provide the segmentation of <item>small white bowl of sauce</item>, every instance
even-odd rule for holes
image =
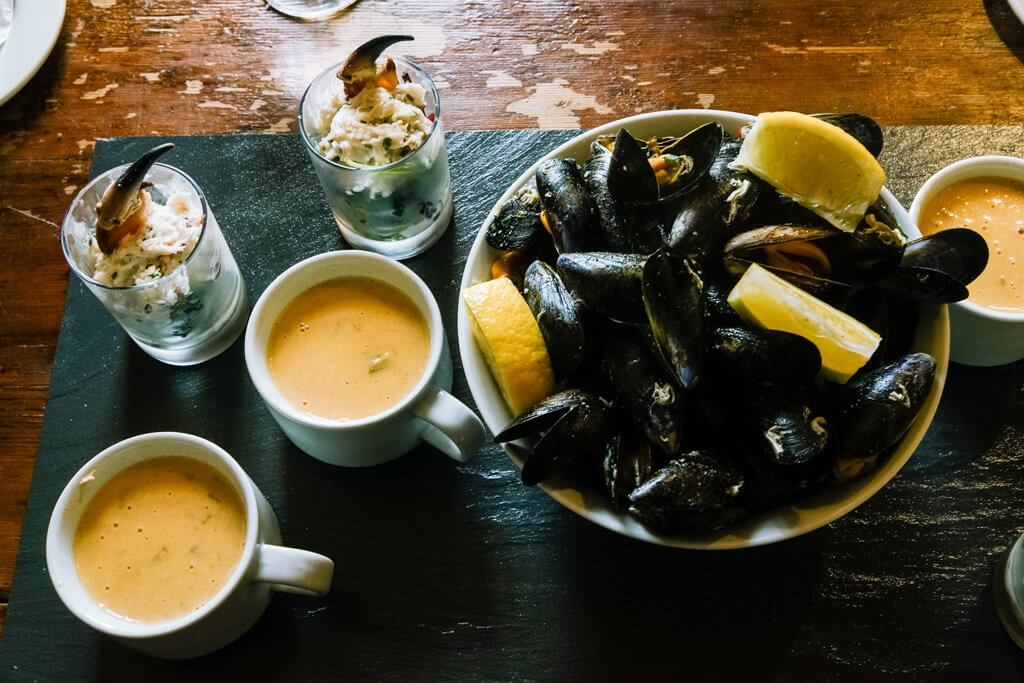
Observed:
[[[982,235],[989,247],[989,260],[985,271],[968,287],[969,299],[949,305],[952,330],[951,357],[955,362],[976,366],[999,366],[1024,358],[1024,159],[1002,156],[984,156],[961,160],[937,172],[920,188],[910,208],[911,220],[924,235],[955,227],[966,227]]]

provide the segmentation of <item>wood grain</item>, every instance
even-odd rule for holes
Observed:
[[[908,0],[882,3],[797,0],[654,2],[618,1],[365,0],[328,22],[304,23],[282,17],[255,0],[152,0],[148,2],[71,0],[59,45],[32,83],[0,110],[0,444],[0,602],[8,595],[68,276],[55,233],[65,207],[87,175],[94,139],[105,136],[243,131],[277,132],[293,129],[297,102],[307,81],[366,35],[396,28],[418,36],[408,53],[423,64],[441,84],[446,124],[450,129],[588,127],[622,115],[671,107],[712,107],[752,112],[778,108],[863,111],[886,123],[1005,123],[1024,119],[1024,102],[1019,96],[1024,79],[1024,31],[1001,0],[967,4],[959,0]]]

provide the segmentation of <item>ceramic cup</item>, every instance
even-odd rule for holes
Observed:
[[[952,361],[974,366],[996,366],[1011,363],[1024,358],[1024,314],[997,310],[974,303],[968,299],[949,305],[952,332],[950,349]],[[1003,178],[1024,184],[1024,159],[1002,156],[983,156],[963,160],[946,167],[935,174],[920,188],[909,210],[912,221],[917,227],[923,210],[939,192],[954,183],[974,178]],[[909,237],[920,237],[920,232]]]
[[[272,590],[322,596],[330,589],[334,566],[331,559],[315,553],[281,546],[281,533],[273,509],[239,464],[224,449],[200,437],[174,432],[142,434],[114,444],[87,462],[67,484],[52,513],[45,544],[48,573],[61,600],[74,615],[91,627],[149,655],[167,658],[197,657],[228,645],[252,626],[267,606]],[[90,597],[77,576],[73,554],[74,537],[81,514],[98,490],[115,475],[130,466],[149,459],[168,455],[187,456],[212,466],[236,487],[246,511],[246,540],[239,562],[217,594],[198,610],[174,619],[151,623],[131,622],[104,609]]]
[[[466,462],[474,456],[486,438],[483,424],[473,412],[449,393],[452,381],[452,363],[438,305],[424,282],[410,269],[395,261],[373,253],[357,251],[335,251],[312,257],[291,267],[274,280],[262,294],[253,310],[245,337],[245,357],[250,377],[274,418],[291,441],[308,454],[330,464],[357,467],[374,465],[394,459],[409,451],[422,439],[457,461]],[[409,394],[386,410],[370,417],[348,420],[320,418],[295,408],[278,390],[269,371],[267,360],[267,345],[273,325],[288,304],[313,286],[339,277],[363,277],[382,281],[395,287],[411,299],[426,320],[430,336],[430,350],[426,368],[419,382]]]

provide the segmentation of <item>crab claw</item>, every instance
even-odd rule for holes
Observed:
[[[141,226],[146,197],[142,190],[147,185],[144,180],[148,172],[159,157],[175,147],[173,143],[166,143],[150,149],[138,159],[115,181],[108,186],[96,207],[97,218],[96,235],[98,245],[104,253],[109,254],[113,252],[124,237],[134,232]]]
[[[364,43],[355,49],[348,57],[337,76],[345,85],[346,96],[352,97],[359,93],[367,83],[375,78],[377,73],[377,60],[386,48],[398,42],[415,40],[412,35],[385,35],[376,37]]]

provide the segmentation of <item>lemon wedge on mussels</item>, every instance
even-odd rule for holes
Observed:
[[[855,230],[867,209],[878,196],[885,181],[885,173],[873,155],[855,138],[837,126],[815,117],[795,112],[761,113],[745,137],[733,167],[747,170],[772,185],[783,195],[819,215],[838,228],[848,232]]]
[[[551,393],[554,387],[554,378],[549,354],[537,322],[525,299],[509,278],[501,277],[468,287],[462,294],[471,322],[474,337],[512,413],[516,415]]]
[[[881,337],[867,326],[756,264],[752,264],[729,294],[728,302],[748,325],[800,335],[816,345],[822,357],[822,374],[826,379],[843,384],[867,362],[880,344]]]

